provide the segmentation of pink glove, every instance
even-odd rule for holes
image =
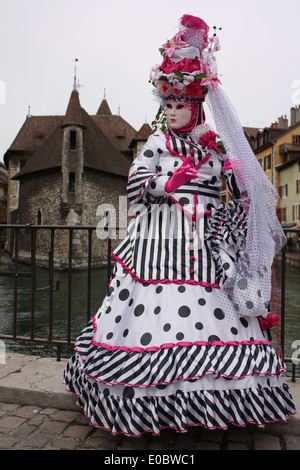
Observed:
[[[192,165],[192,157],[189,155],[184,161],[180,168],[175,172],[173,174],[167,182],[165,186],[165,190],[167,193],[171,193],[188,181],[197,178],[197,170]]]

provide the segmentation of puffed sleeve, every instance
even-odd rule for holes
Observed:
[[[128,197],[130,204],[141,203],[159,203],[165,195],[165,186],[168,179],[168,176],[159,173],[157,170],[159,163],[161,153],[159,143],[159,135],[155,134],[151,135],[139,154],[130,167],[127,188]]]

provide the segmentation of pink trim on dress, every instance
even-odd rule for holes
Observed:
[[[97,347],[101,347],[110,351],[115,351],[120,350],[126,352],[156,352],[163,349],[178,347],[204,346],[223,346],[258,345],[264,345],[271,346],[271,343],[268,341],[258,341],[260,340],[244,341],[239,342],[237,341],[226,341],[228,342],[220,341],[201,341],[191,342],[189,341],[173,343],[165,343],[158,346],[153,346],[145,348],[139,347],[116,346],[112,346],[106,343],[102,343],[92,339],[92,344]],[[93,327],[95,333],[97,332],[97,328],[96,315],[94,315],[92,319]]]
[[[204,287],[210,287],[218,289],[220,289],[220,285],[216,283],[203,282],[199,282],[194,280],[170,279],[141,279],[134,273],[131,270],[120,258],[113,253],[112,252],[111,256],[115,262],[119,263],[122,267],[124,269],[129,273],[134,280],[140,283],[157,284],[173,284],[171,283],[178,284],[187,284],[196,286],[197,285]]]
[[[96,341],[92,339],[92,343],[94,346],[101,347],[110,351],[115,351],[120,350],[126,352],[156,352],[162,349],[177,347],[181,347],[202,346],[222,346],[220,347],[229,346],[257,345],[264,345],[271,346],[271,343],[267,341],[260,341],[256,340],[250,341],[243,341],[239,342],[235,341],[230,341],[226,342],[220,341],[209,341],[211,342],[203,341],[189,342],[167,343],[163,344],[160,346],[154,346],[146,348],[136,347],[131,348],[126,346],[112,346],[106,343],[101,343]]]

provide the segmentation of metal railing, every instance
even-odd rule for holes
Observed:
[[[92,250],[93,234],[96,230],[97,226],[73,226],[19,225],[0,225],[0,248],[1,246],[1,235],[5,230],[8,234],[6,243],[13,239],[11,257],[14,264],[14,271],[2,271],[1,266],[1,249],[0,253],[0,275],[14,278],[13,321],[12,335],[0,334],[0,339],[17,341],[53,344],[57,349],[57,361],[61,359],[61,348],[65,346],[74,346],[71,333],[72,309],[72,277],[74,272],[73,263],[73,235],[75,231],[87,231],[87,253],[85,270],[87,274],[86,297],[86,323],[91,319],[91,293],[93,262]],[[54,283],[54,257],[56,233],[62,230],[68,232],[68,248],[67,271],[68,280],[67,299],[67,340],[59,340],[53,337],[53,305],[54,292],[59,289],[59,285]],[[46,338],[35,337],[35,298],[37,290],[36,281],[36,275],[37,264],[36,260],[37,246],[37,232],[42,230],[48,231],[50,238],[50,247],[48,261],[48,275],[49,284],[44,290],[49,290],[49,299],[48,334]],[[31,302],[30,335],[25,337],[17,335],[18,327],[18,288],[19,278],[31,278]],[[295,381],[295,362],[284,354],[285,349],[286,287],[285,271],[286,267],[287,246],[282,249],[281,278],[281,304],[280,327],[280,341],[284,361],[292,363],[292,380]],[[20,261],[19,256],[19,242],[21,230],[30,238],[30,272],[19,272]],[[106,271],[107,285],[111,277],[112,267],[111,257],[112,245],[111,238],[108,233],[106,240],[107,245],[106,254],[103,260]],[[300,229],[291,229],[285,229],[286,233],[293,232],[300,236]],[[124,230],[124,227],[115,227],[111,230]],[[13,237],[9,235],[13,231]],[[107,227],[108,232],[111,227]]]
[[[283,247],[281,251],[282,260],[281,258],[281,301],[280,324],[280,340],[282,353],[285,363],[291,363],[292,367],[292,381],[295,381],[296,369],[296,364],[294,359],[285,356],[285,341],[286,307],[286,265],[287,255],[289,248],[288,244]],[[300,228],[287,228],[283,230],[287,236],[290,233],[296,233],[296,241],[295,245],[292,249],[292,253],[296,253],[300,254],[300,245],[298,245],[298,240],[300,240]],[[299,257],[300,262],[300,256]]]
[[[279,146],[279,152],[280,154],[285,152],[289,152],[289,150],[300,151],[300,142],[298,143],[284,143]]]
[[[0,339],[17,341],[53,344],[57,349],[57,360],[59,361],[61,357],[61,348],[64,346],[74,346],[71,335],[72,305],[72,279],[74,271],[73,266],[73,235],[75,231],[86,231],[88,235],[86,265],[87,278],[86,293],[86,321],[88,322],[91,316],[91,291],[92,269],[93,264],[92,255],[92,236],[98,227],[94,226],[57,226],[53,225],[49,226],[45,225],[0,225],[0,248],[2,243],[2,237],[5,230],[5,238],[6,242],[11,244],[10,254],[14,265],[14,270],[3,271],[1,260],[1,248],[0,251],[0,276],[10,277],[14,279],[13,319],[12,335],[0,334]],[[67,301],[67,325],[66,340],[58,340],[53,337],[53,306],[54,292],[59,289],[59,283],[54,284],[54,264],[55,236],[57,231],[68,231],[68,247],[67,274],[68,278]],[[37,268],[36,250],[37,246],[37,232],[42,230],[49,232],[50,240],[50,246],[48,260],[49,285],[42,290],[49,290],[49,303],[48,334],[46,338],[36,337],[35,332],[36,319],[35,318],[35,301],[37,289],[36,284],[37,276],[36,272]],[[30,335],[25,337],[17,334],[18,318],[18,287],[20,278],[27,278],[31,279],[31,304]],[[19,270],[20,259],[19,258],[19,245],[20,233],[23,231],[30,239],[30,257],[26,262],[30,267],[29,272],[23,272]],[[103,262],[107,270],[107,284],[111,276],[112,267],[111,256],[111,239],[108,234],[107,241],[107,252]],[[106,231],[110,231],[109,226]]]

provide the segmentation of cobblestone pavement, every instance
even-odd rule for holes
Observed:
[[[201,428],[192,428],[186,433],[177,433],[172,430],[163,430],[159,437],[146,434],[137,439],[124,436],[114,436],[103,430],[90,426],[87,419],[81,411],[68,411],[51,408],[45,408],[28,405],[9,404],[0,402],[0,449],[5,450],[99,450],[112,451],[116,454],[125,451],[135,451],[139,450],[154,451],[174,451],[179,453],[183,451],[218,450],[300,450],[300,439],[299,420],[291,417],[288,423],[272,423],[261,429],[251,425],[243,428],[233,427],[226,431],[218,430],[211,431]]]

